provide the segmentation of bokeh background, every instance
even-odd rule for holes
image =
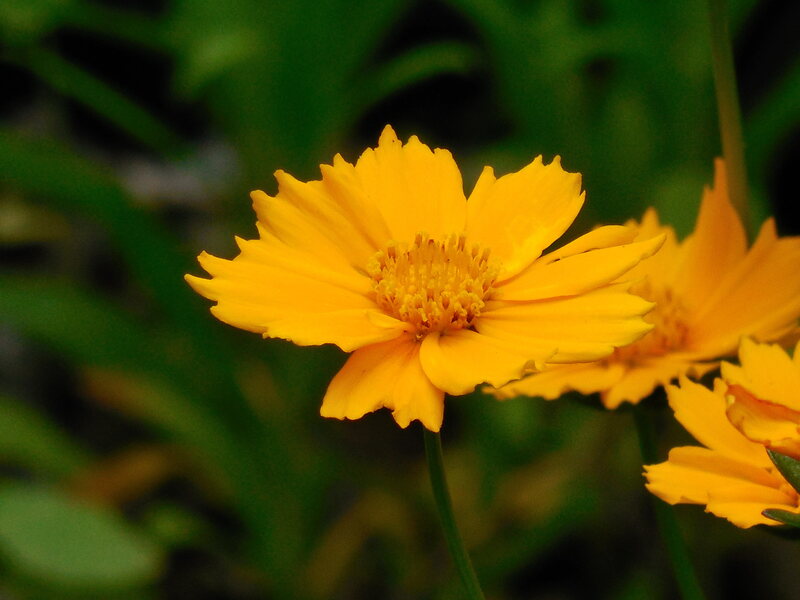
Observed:
[[[208,302],[190,292],[181,275],[201,272],[193,258],[203,249],[231,258],[236,252],[232,235],[255,236],[248,190],[276,191],[272,172],[279,167],[307,180],[338,151],[352,161],[390,122],[404,139],[412,134],[453,151],[469,188],[485,163],[502,173],[518,169],[538,154],[562,156],[566,169],[583,173],[588,203],[574,232],[639,216],[651,204],[683,235],[691,230],[703,185],[711,182],[713,158],[720,153],[704,2],[611,0],[227,0],[2,0],[0,6],[0,599],[457,599],[461,595],[438,525],[426,475],[420,427],[399,430],[385,410],[351,423],[321,419],[318,410],[326,385],[346,357],[334,348],[300,348],[229,328],[209,316]],[[595,398],[521,399],[500,403],[478,394],[447,401],[443,440],[457,515],[489,599],[670,599],[678,596],[642,484],[641,461],[630,411],[605,412]],[[796,163],[800,155],[800,5],[790,0],[731,0],[730,10],[744,114],[754,224],[773,212],[783,233],[798,233]],[[796,598],[800,589],[798,541],[768,530],[740,530],[693,507],[678,507],[678,515],[708,598]],[[660,452],[689,440],[662,405],[656,405]]]

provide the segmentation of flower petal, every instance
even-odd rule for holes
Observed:
[[[766,467],[771,464],[762,447],[749,441],[736,430],[727,419],[725,412],[726,403],[724,395],[724,386],[718,381],[713,392],[701,385],[682,378],[679,386],[667,386],[669,402],[676,418],[695,439],[712,450],[747,463]]]
[[[381,134],[377,148],[366,150],[357,161],[355,170],[369,202],[377,206],[385,221],[393,240],[404,242],[411,242],[417,233],[424,232],[430,236],[441,238],[464,230],[466,215],[466,201],[460,172],[449,151],[441,149],[432,150],[413,135],[404,146],[398,139],[393,129],[387,126]]]
[[[435,385],[450,395],[462,395],[473,391],[477,384],[487,382],[495,386],[499,386],[524,374],[526,365],[529,361],[527,356],[514,348],[474,331],[462,329],[442,335],[437,332],[427,335],[421,344],[420,359],[424,371]]]
[[[778,452],[800,459],[800,413],[784,406],[759,399],[737,384],[728,387],[728,396],[729,402],[726,413],[730,423],[748,439]]]
[[[242,253],[233,260],[222,259],[203,253],[199,258],[201,265],[213,278],[209,280],[187,275],[185,280],[200,294],[218,303],[211,310],[217,318],[234,326],[266,335],[288,339],[302,345],[333,343],[347,351],[369,344],[397,337],[407,327],[404,323],[381,312],[369,298],[369,280],[353,270],[335,270],[277,242],[265,240],[239,241]]]
[[[542,251],[562,235],[573,222],[584,202],[584,195],[581,191],[581,175],[563,171],[558,156],[548,165],[544,165],[541,156],[519,171],[496,179],[490,167],[484,169],[467,203],[467,236],[469,240],[491,250],[493,256],[501,260],[503,268],[500,278],[505,279],[523,270],[541,255]]]
[[[777,340],[795,327],[800,313],[800,278],[796,277],[797,266],[800,262],[800,237],[778,239],[773,223],[770,219],[763,227],[752,249],[736,267],[721,277],[715,276],[716,285],[712,294],[693,315],[690,324],[690,349],[708,356],[724,356],[734,352],[742,336],[751,336],[762,341]]]
[[[648,357],[631,364],[625,373],[616,384],[602,394],[602,399],[606,408],[614,409],[624,402],[635,404],[648,396],[659,386],[665,386],[674,380],[690,372],[695,376],[701,376],[703,372],[716,368],[716,363],[704,364],[693,363],[674,355],[669,354],[658,357]]]
[[[580,363],[548,366],[543,371],[529,375],[518,381],[510,383],[497,390],[487,390],[499,399],[506,399],[518,396],[540,397],[550,400],[556,399],[566,392],[574,390],[586,395],[608,389],[618,382],[625,372],[625,368],[621,363],[602,361],[588,363]]]
[[[768,525],[772,526],[781,525],[781,523],[767,517],[762,514],[765,509],[770,508],[785,510],[796,514],[800,513],[800,508],[792,504],[753,502],[715,502],[713,501],[708,503],[706,511],[715,515],[726,519],[735,525],[741,528],[748,528],[757,525]]]
[[[650,256],[660,248],[665,238],[664,234],[645,241],[586,251],[582,253],[555,260],[548,260],[548,256],[543,257],[510,281],[500,283],[496,290],[495,297],[504,300],[534,300],[581,294],[604,285],[616,279],[638,264],[642,259]]]
[[[764,469],[732,459],[712,450],[696,447],[678,447],[670,452],[668,461],[655,465],[645,466],[646,488],[669,504],[685,503],[708,504],[707,510],[730,521],[739,527],[749,527],[757,523],[774,524],[764,520],[754,520],[755,515],[765,508],[790,506],[791,510],[796,510],[791,497],[780,489],[781,481]],[[759,505],[761,510],[741,511],[744,504]]]
[[[384,407],[391,409],[395,420],[404,429],[414,420],[418,420],[431,431],[440,431],[444,411],[443,392],[432,384],[422,369],[419,358],[420,345],[409,336],[403,336],[394,340],[365,347],[354,352],[331,382],[325,395],[320,412],[321,416],[342,419],[357,419],[368,413]]]
[[[496,301],[489,302],[474,326],[477,331],[504,341],[518,344],[522,351],[534,358],[554,363],[571,362],[588,362],[605,357],[616,347],[628,344],[639,338],[653,327],[640,318],[651,309],[653,305],[637,296],[627,293],[625,285],[616,284],[603,287],[579,296],[524,303]]]
[[[679,268],[680,276],[674,283],[673,288],[677,295],[690,298],[708,298],[719,283],[719,274],[731,271],[743,258],[747,252],[747,240],[745,231],[738,214],[730,201],[727,188],[725,163],[718,158],[715,162],[715,177],[713,189],[704,189],[702,201],[693,234],[684,241],[685,248]]]
[[[748,338],[743,338],[739,350],[741,367],[726,362],[722,363],[722,378],[730,385],[740,385],[758,398],[770,402],[784,406],[795,411],[800,411],[800,369],[780,346],[773,344],[759,344]]]

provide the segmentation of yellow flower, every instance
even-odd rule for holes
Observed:
[[[745,340],[740,350],[742,369],[723,362],[723,378],[715,381],[713,391],[682,377],[680,388],[668,385],[667,390],[670,404],[679,422],[705,447],[691,446],[671,449],[667,462],[645,467],[646,487],[653,493],[670,504],[685,503],[706,505],[708,511],[744,528],[759,524],[776,525],[781,524],[762,515],[762,510],[776,508],[800,514],[800,497],[770,461],[763,444],[746,439],[731,423],[726,415],[728,389],[732,382],[745,382],[761,392],[773,389],[782,379],[773,375],[781,371],[787,372],[784,365],[779,366],[770,364],[779,353],[786,362],[787,356],[775,346],[759,346]],[[794,379],[798,379],[798,367],[793,365]]]
[[[622,226],[600,228],[550,253],[541,255],[570,226],[584,202],[580,175],[564,172],[558,159],[546,166],[539,157],[520,171],[496,179],[491,168],[485,168],[467,202],[458,168],[448,150],[432,150],[413,136],[404,146],[387,126],[376,149],[367,149],[353,166],[337,154],[332,165],[321,165],[322,180],[303,183],[282,171],[275,172],[279,190],[274,198],[260,191],[251,193],[258,220],[258,240],[237,240],[241,253],[231,261],[201,253],[199,262],[212,278],[185,277],[196,291],[217,304],[210,309],[217,318],[233,326],[304,345],[331,343],[352,354],[332,381],[322,402],[322,416],[353,420],[382,407],[389,408],[401,428],[418,419],[431,431],[439,431],[443,416],[443,394],[463,395],[484,381],[498,386],[545,362],[591,361],[635,340],[651,328],[641,317],[653,304],[626,292],[626,285],[611,283],[659,247],[663,238],[633,242],[634,232]]]
[[[728,385],[728,403],[727,414],[731,423],[747,438],[778,452],[800,459],[800,344],[795,348],[793,360],[780,346],[760,344],[744,339],[740,349],[741,367],[726,363],[722,363],[722,377]]]
[[[552,367],[493,392],[502,399],[522,395],[554,399],[570,389],[585,394],[599,392],[606,407],[614,409],[623,402],[638,403],[656,388],[684,375],[698,377],[716,367],[720,358],[734,354],[741,338],[746,335],[762,341],[776,341],[795,330],[800,312],[800,278],[796,275],[800,260],[800,237],[778,238],[772,218],[765,222],[753,246],[748,251],[745,231],[728,197],[723,160],[716,160],[714,188],[705,190],[694,233],[680,244],[672,228],[661,225],[654,209],[648,209],[639,225],[639,239],[649,238],[663,231],[667,236],[666,242],[654,256],[642,262],[625,277],[640,278],[630,290],[656,303],[656,308],[645,318],[654,324],[654,329],[635,344],[616,350],[612,356],[599,362]]]

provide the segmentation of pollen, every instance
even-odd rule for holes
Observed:
[[[375,255],[368,266],[368,272],[372,280],[376,303],[382,310],[411,325],[418,340],[430,332],[470,328],[483,309],[490,295],[500,267],[490,259],[490,250],[477,245],[467,246],[465,235],[454,234],[441,241],[419,232],[411,244],[391,243]]]
[[[628,346],[617,348],[613,355],[615,359],[627,362],[634,362],[638,359],[653,356],[659,356],[682,349],[686,346],[690,327],[686,323],[687,311],[680,299],[668,288],[657,289],[646,280],[637,286],[631,287],[631,292],[655,303],[653,310],[643,318],[654,325],[653,329],[640,340]]]

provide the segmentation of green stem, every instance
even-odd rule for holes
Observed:
[[[705,597],[700,586],[689,555],[688,550],[678,524],[673,508],[652,495],[651,499],[659,531],[667,551],[681,595],[684,600],[704,600]],[[641,453],[644,464],[654,464],[658,460],[653,423],[647,408],[640,404],[634,407],[633,413],[639,440]]]
[[[469,600],[484,600],[484,596],[455,521],[451,500],[444,471],[441,441],[439,433],[433,433],[424,427],[424,436],[426,456],[433,493],[448,547],[464,586]]]
[[[708,0],[713,71],[723,152],[727,170],[727,180],[731,202],[739,213],[744,223],[748,225],[747,181],[741,113],[738,96],[726,0]]]

